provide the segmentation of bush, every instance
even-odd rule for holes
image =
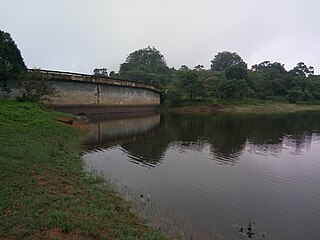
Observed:
[[[305,101],[309,101],[312,96],[308,90],[305,90],[302,95],[302,100]]]
[[[299,90],[293,89],[294,90],[289,90],[288,92],[287,99],[289,102],[290,103],[297,103],[298,100],[301,93]]]
[[[39,102],[37,101],[48,99],[49,96],[53,96],[55,91],[54,90],[54,89],[46,80],[42,75],[39,69],[36,69],[32,71],[22,75],[18,78],[18,87],[20,90],[21,96],[20,96],[16,99],[20,101],[24,101]]]
[[[166,99],[166,103],[170,106],[176,106],[180,105],[181,101],[181,95],[176,91],[169,91],[167,94]]]

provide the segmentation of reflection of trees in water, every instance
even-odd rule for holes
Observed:
[[[306,149],[310,146],[312,133],[320,133],[320,113],[312,112],[302,112],[300,113],[278,114],[229,114],[207,115],[192,115],[166,114],[162,116],[160,127],[152,134],[140,141],[133,143],[122,144],[122,147],[129,151],[132,155],[141,157],[142,161],[154,164],[162,160],[164,154],[167,148],[177,148],[182,151],[189,150],[200,152],[209,144],[210,148],[215,160],[224,164],[231,164],[235,162],[241,154],[245,146],[248,146],[249,150],[263,154],[269,154],[276,155],[280,153],[283,148],[290,148],[295,154],[300,152],[302,149]]]
[[[293,153],[297,154],[303,149],[309,149],[312,139],[312,134],[315,133],[313,137],[320,133],[320,112],[299,112],[301,113],[277,114],[225,114],[195,115],[165,114],[161,116],[160,125],[154,131],[144,134],[139,137],[134,136],[116,141],[127,153],[134,163],[141,163],[147,166],[152,166],[157,164],[162,161],[165,153],[168,148],[184,151],[190,150],[201,152],[206,146],[210,146],[210,150],[216,161],[223,164],[231,164],[235,162],[242,153],[246,145],[249,151],[265,155],[269,154],[276,155],[280,153],[283,148],[289,148]]]
[[[154,166],[160,163],[163,159],[164,153],[167,148],[168,142],[166,141],[160,141],[162,135],[164,138],[164,129],[160,127],[154,131],[148,134],[142,139],[138,141],[133,141],[125,143],[120,144],[121,146],[127,153],[133,163],[141,163],[147,166]]]
[[[253,128],[254,132],[248,136],[249,147],[251,151],[255,151],[256,153],[267,154],[278,154],[284,149],[288,149],[295,154],[300,154],[303,149],[308,150],[311,145],[313,132],[319,134],[320,130],[320,112],[301,112],[299,113],[280,114],[270,115],[264,115],[257,118]]]

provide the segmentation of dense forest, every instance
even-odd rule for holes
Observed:
[[[180,69],[170,68],[167,65],[164,56],[154,47],[149,47],[135,51],[129,54],[124,63],[120,64],[120,69],[118,73],[111,71],[109,75],[106,68],[94,70],[94,74],[129,80],[142,82],[154,85],[164,90],[164,98],[166,103],[170,105],[178,105],[184,101],[192,101],[222,99],[239,99],[248,98],[265,100],[271,98],[278,98],[287,99],[290,103],[314,101],[320,100],[320,76],[314,75],[314,68],[305,64],[301,61],[292,69],[287,71],[282,63],[266,61],[253,65],[250,69],[241,57],[235,52],[231,52],[225,51],[217,53],[211,61],[211,68],[206,70],[202,64],[191,68],[183,64]]]

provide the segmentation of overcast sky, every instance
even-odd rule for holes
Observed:
[[[183,64],[187,65],[192,68],[196,65],[203,64],[206,68],[210,68],[210,62],[219,51],[228,51],[237,52],[250,66],[265,60],[283,62],[288,71],[300,61],[315,67],[316,72],[320,74],[320,0],[27,0],[0,0],[0,29],[10,33],[20,49],[28,68],[39,67],[46,69],[91,73],[95,67],[118,71],[120,63],[124,62],[128,54],[136,50],[149,46],[154,46],[165,56],[168,66],[178,68]]]

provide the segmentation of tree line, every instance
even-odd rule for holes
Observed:
[[[185,100],[192,100],[233,99],[252,98],[265,100],[274,97],[282,97],[293,103],[300,101],[320,100],[320,76],[314,74],[314,68],[300,61],[293,69],[287,71],[282,63],[266,61],[256,64],[249,68],[246,62],[235,52],[223,51],[216,54],[211,61],[211,65],[210,69],[205,69],[203,65],[198,65],[192,68],[183,65],[178,69],[168,67],[164,57],[158,49],[149,46],[145,48],[137,50],[129,54],[123,63],[120,64],[120,68],[118,72],[112,71],[108,73],[107,68],[96,68],[93,72],[94,75],[141,82],[154,85],[159,88],[163,89],[163,101],[170,105],[178,105]],[[40,75],[35,72],[29,73],[18,48],[9,33],[0,30],[0,90],[10,92],[8,84],[11,80],[16,79],[21,90],[22,99],[29,100],[38,100],[45,95],[51,95],[55,91],[46,85]]]
[[[320,76],[314,74],[314,68],[300,61],[293,69],[287,71],[282,63],[266,61],[256,64],[249,68],[246,62],[235,52],[223,51],[216,54],[211,61],[211,65],[210,69],[205,69],[203,65],[198,65],[192,68],[183,65],[178,69],[168,67],[164,57],[155,47],[149,47],[137,50],[129,54],[124,63],[121,63],[119,72],[110,71],[109,75],[105,69],[94,69],[95,74],[104,71],[104,76],[141,82],[154,85],[164,90],[164,97],[166,102],[171,105],[179,105],[180,101],[189,100],[235,99],[250,98],[265,100],[274,97],[282,97],[287,99],[291,104],[300,101],[320,100]]]

